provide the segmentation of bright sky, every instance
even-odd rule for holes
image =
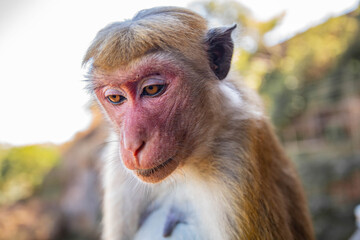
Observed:
[[[86,50],[97,31],[109,23],[132,17],[138,10],[163,5],[187,6],[192,0],[132,0],[128,1],[112,0],[101,0],[96,1],[88,0],[64,0],[60,1],[52,0],[14,0],[10,1],[0,0],[0,130],[0,143],[19,145],[50,142],[55,143],[62,143],[71,139],[77,131],[86,129],[89,125],[91,118],[86,103],[89,98],[83,89],[84,85],[81,64],[82,58]],[[257,19],[266,20],[286,10],[287,15],[280,26],[268,36],[269,43],[273,43],[285,38],[323,21],[331,15],[337,15],[354,9],[358,4],[358,0],[343,0],[339,1],[331,0],[243,0],[242,3],[249,8]]]

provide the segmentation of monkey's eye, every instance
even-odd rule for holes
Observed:
[[[108,101],[113,104],[120,104],[126,100],[126,99],[119,90],[113,89],[109,89],[105,91],[105,96]]]
[[[145,87],[144,86],[143,91],[141,95],[144,96],[156,96],[160,94],[164,89],[165,85],[150,85]]]
[[[106,97],[108,100],[110,102],[114,104],[119,104],[123,102],[126,98],[120,95],[110,95]]]

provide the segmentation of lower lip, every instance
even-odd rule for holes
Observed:
[[[135,170],[135,172],[139,178],[146,182],[155,183],[160,181],[164,179],[168,176],[176,169],[179,164],[178,161],[177,161],[172,158],[168,159],[168,160],[156,167],[151,169],[141,170]]]

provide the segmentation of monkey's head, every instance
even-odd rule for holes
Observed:
[[[183,165],[206,142],[206,138],[211,130],[203,126],[210,126],[215,117],[213,113],[220,110],[214,108],[219,97],[214,90],[216,83],[225,78],[229,70],[233,49],[231,33],[235,26],[207,30],[207,23],[202,17],[186,9],[171,7],[162,7],[141,11],[133,19],[122,22],[113,23],[100,31],[89,48],[84,59],[84,64],[91,60],[90,75],[90,87],[111,123],[119,139],[119,150],[121,159],[126,168],[132,171],[143,181],[153,183],[161,181]]]

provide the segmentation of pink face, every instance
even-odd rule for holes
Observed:
[[[119,139],[119,145],[120,155],[125,167],[132,171],[141,179],[146,182],[159,182],[168,176],[181,164],[180,160],[185,158],[191,148],[189,132],[189,119],[193,118],[190,110],[192,101],[189,84],[187,84],[180,66],[168,60],[160,60],[153,57],[148,57],[127,67],[121,68],[113,72],[105,74],[94,73],[94,80],[95,94],[111,120]],[[186,153],[183,149],[187,149]]]

